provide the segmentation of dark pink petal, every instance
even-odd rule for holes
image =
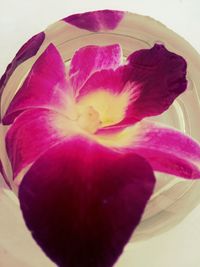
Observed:
[[[145,158],[150,163],[154,170],[155,170],[190,179],[196,179],[200,178],[200,145],[189,137],[173,129],[165,128],[155,124],[151,124],[146,122],[141,127],[139,131],[136,139],[128,149],[141,156]]]
[[[35,239],[49,257],[60,267],[111,267],[118,258],[140,220],[146,204],[153,191],[155,180],[151,167],[144,159],[132,154],[120,154],[90,141],[76,136],[72,141],[64,142],[52,148],[37,160],[25,176],[20,186],[19,193],[19,197],[24,217],[28,227],[32,233]]]
[[[56,112],[45,109],[35,109],[29,110],[21,114],[15,121],[12,125],[8,132],[6,136],[6,146],[9,159],[10,159],[14,177],[25,167],[29,164],[33,162],[43,153],[48,149],[54,145],[62,141],[68,135],[61,134],[56,126],[56,121],[58,121],[59,117],[64,117],[56,113]],[[67,117],[66,119],[66,125],[68,122]]]
[[[67,17],[63,19],[64,21],[73,25],[79,28],[87,30],[96,32],[106,30],[112,30],[116,28],[122,19],[124,15],[124,11],[106,10],[100,10],[98,11],[88,12],[77,14],[72,15]]]
[[[6,174],[1,160],[0,161],[0,173],[2,176],[6,185],[11,189],[12,189],[8,178]]]
[[[82,86],[91,75],[95,72],[102,69],[114,69],[118,67],[121,62],[122,58],[121,49],[120,45],[116,44],[115,45],[103,46],[97,46],[93,45],[84,47],[79,49],[75,54],[72,59],[70,66],[70,76],[72,85],[77,95],[77,93],[78,89]]]
[[[40,57],[37,60],[33,66],[25,81],[13,99],[3,119],[3,124],[8,124],[12,123],[15,118],[23,111],[31,108],[40,107],[56,108],[64,105],[64,100],[63,94],[66,90],[67,85],[66,84],[65,70],[65,66],[61,57],[59,53],[53,44],[50,44]]]
[[[163,45],[156,44],[153,48],[149,49],[145,49],[137,51],[129,56],[128,60],[133,69],[131,79],[137,87],[136,91],[137,89],[139,95],[132,105],[128,107],[125,121],[133,120],[131,119],[133,116],[136,120],[140,120],[145,117],[158,115],[167,110],[174,100],[178,95],[184,92],[187,86],[186,73],[186,69],[187,65],[185,60],[180,56],[167,50]]]
[[[8,66],[5,72],[1,78],[0,81],[0,97],[6,84],[8,80],[14,71],[17,67],[19,65],[26,60],[35,55],[38,51],[40,47],[43,42],[45,37],[45,33],[43,32],[41,32],[32,37],[32,38],[25,43],[17,53],[15,57],[11,63]]]

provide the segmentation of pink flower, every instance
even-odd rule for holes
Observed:
[[[133,232],[139,223],[145,207],[154,189],[155,181],[154,170],[190,179],[200,178],[200,147],[194,140],[175,130],[145,120],[146,117],[158,115],[167,110],[177,96],[184,92],[187,86],[186,75],[186,63],[183,58],[169,51],[162,45],[156,44],[150,49],[139,50],[129,55],[126,62],[122,63],[121,45],[115,44],[108,46],[88,46],[80,48],[72,58],[70,67],[66,67],[56,47],[51,43],[37,60],[10,104],[2,120],[4,125],[10,125],[6,138],[6,146],[13,172],[13,178],[17,180],[21,171],[27,170],[19,184],[19,198],[25,221],[34,238],[48,256],[60,267],[111,267],[120,255]],[[94,32],[103,27],[114,27],[97,13],[93,13],[97,21],[102,20],[101,25],[88,23],[85,17],[78,21],[83,29],[88,24]],[[64,20],[77,26],[76,16]]]

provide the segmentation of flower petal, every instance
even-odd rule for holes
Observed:
[[[103,30],[112,30],[116,28],[122,19],[124,15],[124,11],[106,10],[98,10],[100,11],[87,12],[78,14],[74,14],[63,19],[64,21],[73,25],[79,28],[91,31],[97,32]]]
[[[187,86],[186,75],[186,69],[187,65],[185,60],[180,56],[167,50],[163,45],[155,44],[153,48],[149,49],[145,49],[137,51],[128,57],[129,64],[133,67],[133,70],[131,78],[133,82],[133,90],[135,86],[135,88],[138,92],[138,97],[134,101],[128,108],[126,112],[126,117],[125,121],[127,122],[132,120],[132,117],[137,120],[140,120],[145,117],[158,115],[162,113],[168,109],[178,95],[185,91]]]
[[[3,119],[3,124],[8,124],[12,123],[15,118],[23,111],[27,109],[38,107],[42,107],[55,108],[60,107],[64,105],[64,101],[63,92],[65,92],[67,87],[65,75],[65,66],[61,57],[59,53],[53,44],[50,44],[40,57],[36,61],[27,77],[22,86],[16,94],[11,103]]]
[[[39,156],[51,147],[67,138],[71,134],[72,124],[68,119],[61,115],[53,111],[45,109],[33,109],[22,113],[15,121],[12,125],[8,132],[6,136],[6,146],[9,159],[10,158],[14,179],[18,173],[29,164],[34,162]],[[59,124],[66,124],[66,132],[61,131],[59,128]]]
[[[122,252],[124,246],[128,241],[133,231],[139,222],[145,206],[153,191],[155,180],[151,167],[144,159],[136,155],[130,154],[123,155],[80,137],[75,137],[74,139],[55,146],[38,159],[25,176],[20,186],[19,197],[23,214],[28,227],[31,231],[35,239],[45,252],[58,266],[83,267],[111,267]]]
[[[0,97],[2,93],[4,88],[5,87],[8,80],[14,71],[18,66],[19,65],[26,60],[35,55],[38,51],[43,42],[45,37],[45,33],[44,32],[40,32],[42,33],[39,33],[34,36],[25,43],[17,53],[15,57],[12,62],[8,65],[6,70],[0,80]]]
[[[143,157],[150,163],[154,170],[167,173],[178,176],[190,179],[196,179],[200,178],[200,145],[195,141],[191,138],[179,132],[174,129],[162,127],[161,125],[150,123],[145,122],[139,124],[135,130],[135,136],[133,141],[131,145],[127,148],[137,154]]]
[[[122,58],[121,49],[120,45],[116,44],[112,45],[106,46],[97,46],[93,45],[84,47],[79,49],[75,54],[72,59],[70,66],[70,72],[69,74],[71,79],[72,87],[74,88],[76,96],[78,94],[78,90],[94,72],[95,72],[102,69],[114,69],[118,67],[121,62]]]

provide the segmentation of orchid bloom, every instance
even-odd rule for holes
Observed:
[[[19,186],[19,198],[22,212],[26,223],[34,238],[47,255],[60,267],[108,267],[113,266],[140,221],[146,205],[154,190],[155,181],[154,170],[190,179],[200,178],[200,147],[198,143],[174,129],[151,122],[145,118],[163,113],[187,87],[186,72],[186,62],[182,57],[169,51],[162,44],[155,44],[152,48],[139,50],[130,54],[124,63],[120,44],[104,46],[91,45],[79,48],[71,59],[70,66],[65,65],[61,56],[55,45],[51,43],[36,60],[3,116],[2,123],[9,126],[6,136],[6,147],[13,173],[13,178]],[[96,20],[94,24],[88,23],[94,32],[106,24],[96,24],[100,19],[99,13],[95,13]],[[65,20],[75,25],[77,20],[72,16]],[[79,26],[86,27],[86,20],[80,19]],[[44,36],[40,35],[33,38],[39,38],[39,42]]]

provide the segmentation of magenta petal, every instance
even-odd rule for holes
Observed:
[[[25,176],[20,186],[19,193],[19,197],[23,214],[28,227],[32,233],[35,239],[49,257],[60,267],[111,267],[122,252],[124,246],[128,241],[132,233],[139,222],[145,206],[153,191],[155,180],[151,167],[144,159],[132,154],[128,154],[124,155],[113,151],[90,141],[78,137],[71,141],[62,143],[52,148],[37,160]]]
[[[43,42],[45,37],[45,33],[44,32],[40,32],[42,33],[39,33],[34,36],[25,43],[17,53],[15,57],[11,63],[8,66],[5,72],[1,78],[0,81],[0,97],[2,93],[4,88],[5,87],[8,80],[14,71],[17,67],[19,65],[26,60],[35,55],[38,51],[40,47]]]
[[[14,177],[25,167],[29,164],[33,162],[43,153],[48,149],[59,142],[61,142],[66,136],[59,134],[58,129],[57,130],[54,123],[56,116],[60,116],[53,111],[42,109],[36,109],[34,110],[29,110],[21,114],[15,121],[12,125],[8,132],[6,136],[6,146],[9,159],[10,159]],[[67,118],[66,121],[67,124]]]
[[[50,44],[40,57],[37,60],[33,66],[25,81],[13,99],[3,119],[3,124],[8,124],[12,123],[15,118],[23,111],[27,109],[38,107],[43,107],[54,108],[61,107],[64,101],[63,92],[66,92],[66,87],[65,66],[59,53],[53,44]]]
[[[133,142],[129,149],[146,159],[150,163],[154,170],[155,170],[190,179],[196,179],[200,178],[200,146],[198,143],[187,136],[173,129],[167,128],[162,127],[156,124],[144,123],[140,130],[140,134],[138,134],[138,138]]]
[[[67,17],[63,19],[64,21],[73,25],[79,28],[84,29],[89,31],[93,31],[95,32],[103,30],[112,30],[116,28],[122,19],[124,15],[124,11],[106,10],[100,10],[98,11],[88,12],[77,14],[72,15]]]
[[[114,95],[117,95],[121,93],[130,77],[131,73],[131,69],[127,66],[121,66],[114,70],[110,69],[105,70],[105,69],[95,72],[87,81],[81,88],[77,100],[81,100],[81,98],[86,96],[99,90],[104,90],[109,92]]]
[[[150,116],[158,115],[167,110],[174,100],[178,95],[185,91],[187,85],[186,76],[186,67],[187,65],[185,61],[182,57],[171,52],[166,49],[164,45],[160,45],[156,44],[153,48],[140,50],[135,52],[129,56],[128,60],[133,69],[131,78],[135,85],[135,89],[138,91],[138,98],[128,107],[125,121],[131,121],[133,116],[134,120],[140,120],[145,117]]]
[[[70,76],[72,85],[76,93],[76,96],[78,90],[94,72],[95,72],[102,69],[114,69],[118,67],[121,62],[122,57],[121,52],[121,47],[117,44],[113,45],[105,46],[93,46],[95,45],[88,46],[81,48],[77,51],[76,52],[72,59],[70,67]]]

